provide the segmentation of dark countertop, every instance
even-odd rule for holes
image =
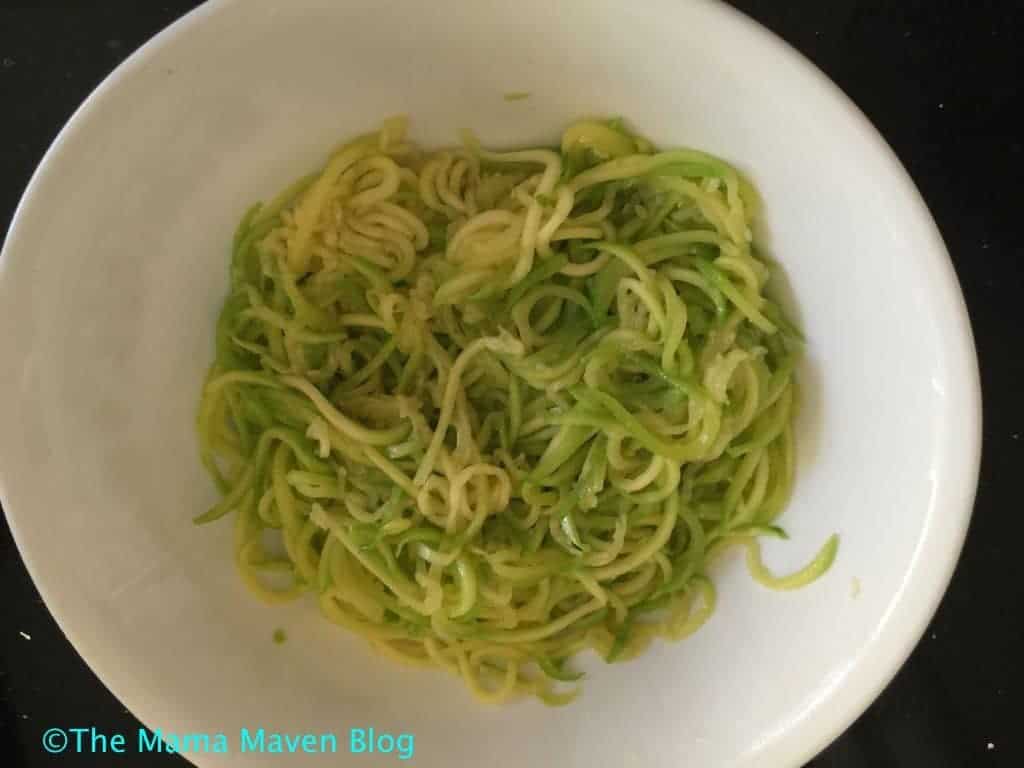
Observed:
[[[765,24],[807,55],[848,93],[889,141],[920,188],[943,233],[967,299],[981,365],[985,408],[983,461],[974,518],[956,575],[929,630],[895,680],[854,726],[809,765],[817,768],[1024,766],[1024,735],[1018,732],[1024,682],[1024,554],[1021,547],[1023,504],[1016,477],[1024,459],[1024,354],[1019,306],[1024,298],[1024,249],[1020,231],[1024,213],[1024,136],[1014,103],[1024,94],[1024,11],[1012,0],[733,0],[733,4]],[[4,232],[29,176],[64,121],[102,78],[146,39],[197,3],[192,1],[6,2],[0,8],[0,230]],[[0,581],[4,586],[3,619],[0,623],[0,746],[16,765],[187,765],[181,758],[152,754],[142,759],[47,755],[39,744],[47,726],[94,725],[105,731],[129,732],[139,725],[81,661],[44,607],[20,560],[5,522],[0,528]]]

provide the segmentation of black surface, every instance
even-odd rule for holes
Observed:
[[[984,455],[974,520],[956,576],[927,634],[893,683],[848,732],[810,764],[816,768],[1024,766],[1024,750],[1017,713],[1021,711],[1024,569],[1019,478],[1024,452],[1022,324],[1019,311],[1024,291],[1023,213],[1024,135],[1014,104],[1021,96],[1023,16],[1016,2],[853,0],[738,0],[733,3],[795,45],[840,85],[867,114],[903,160],[934,213],[951,252],[969,306],[981,364],[985,404]],[[136,47],[196,2],[129,2],[0,4],[0,232],[5,229],[29,176],[62,124],[93,87]],[[181,759],[154,755],[115,757],[48,756],[39,745],[42,732],[50,726],[94,725],[105,731],[133,732],[138,723],[96,679],[65,639],[39,598],[12,543],[5,521],[0,532],[0,581],[4,592],[0,629],[0,754],[12,756],[14,765],[186,765]],[[0,333],[17,332],[4,324],[0,306]]]

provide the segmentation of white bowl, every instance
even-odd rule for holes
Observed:
[[[494,2],[366,0],[224,0],[205,5],[155,38],[108,78],[62,131],[28,187],[0,259],[0,466],[3,504],[29,571],[63,630],[103,681],[149,726],[173,733],[226,733],[231,753],[186,755],[200,766],[242,766],[253,758],[238,751],[238,729],[339,734],[339,755],[302,756],[303,765],[393,764],[396,756],[346,756],[350,727],[413,733],[418,766],[794,766],[821,749],[856,717],[891,678],[924,630],[951,576],[969,519],[979,460],[980,402],[975,357],[963,301],[940,236],[907,174],[864,117],[829,81],[787,46],[738,13],[711,2],[589,0]],[[582,699],[558,711],[530,701],[499,709],[481,707],[446,673],[399,668],[319,617],[312,602],[271,609],[249,597],[230,565],[229,524],[197,529],[189,520],[216,496],[197,459],[193,419],[201,381],[212,355],[213,323],[227,286],[227,244],[242,210],[318,164],[332,145],[396,112],[412,115],[415,134],[426,143],[450,141],[466,126],[497,146],[553,140],[566,121],[584,114],[622,114],[662,146],[692,145],[727,157],[750,173],[765,199],[766,244],[785,267],[808,340],[796,494],[783,519],[793,539],[766,545],[766,560],[780,571],[803,564],[834,530],[842,536],[837,562],[823,579],[798,593],[774,593],[755,586],[736,557],[718,566],[719,609],[701,632],[681,644],[659,645],[635,662],[607,666],[592,658]],[[290,635],[283,647],[270,642],[279,625]],[[508,91],[528,91],[529,100],[506,102]]]

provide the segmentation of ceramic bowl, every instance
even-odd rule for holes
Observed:
[[[727,6],[705,1],[497,0],[213,0],[161,33],[118,68],[68,122],[35,174],[14,219],[0,262],[0,495],[17,544],[46,603],[73,644],[102,680],[146,725],[168,734],[226,734],[229,751],[186,753],[199,766],[244,766],[260,756],[240,751],[239,728],[289,734],[337,734],[337,754],[301,755],[301,765],[394,765],[397,754],[350,753],[351,728],[413,735],[418,766],[717,767],[800,765],[847,727],[892,677],[920,637],[952,574],[970,517],[979,461],[980,401],[975,355],[963,300],[942,239],[910,178],[868,121],[819,71],[777,38]],[[335,143],[397,113],[410,115],[414,136],[427,145],[454,141],[465,126],[496,147],[552,142],[566,123],[582,115],[623,115],[661,146],[695,146],[726,157],[750,175],[764,198],[760,244],[782,264],[809,349],[802,371],[797,490],[782,520],[792,539],[764,545],[767,564],[780,571],[802,566],[833,531],[841,536],[838,558],[826,576],[804,590],[782,594],[756,586],[737,556],[716,566],[719,609],[700,632],[679,644],[658,644],[634,663],[609,665],[589,656],[583,696],[557,711],[530,700],[495,709],[477,704],[455,677],[397,666],[319,616],[313,600],[269,608],[248,595],[231,564],[230,524],[198,528],[190,520],[216,497],[197,457],[194,421],[199,390],[212,354],[214,320],[226,291],[229,238],[243,210],[319,164]],[[284,646],[270,641],[279,626],[289,634]]]

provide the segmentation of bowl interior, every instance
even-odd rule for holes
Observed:
[[[865,121],[823,77],[771,36],[722,5],[655,0],[637,8],[610,0],[506,3],[234,0],[207,5],[145,47],[100,88],[62,134],[29,189],[0,261],[0,302],[5,318],[0,345],[0,493],[22,552],[51,610],[87,661],[139,717],[166,732],[227,733],[231,753],[187,755],[201,766],[241,765],[239,727],[294,733],[336,733],[343,753],[350,727],[413,734],[418,765],[644,765],[756,766],[793,764],[821,747],[866,706],[916,642],[948,581],[966,526],[977,470],[978,402],[974,356],[959,290],[931,219],[899,165]],[[453,142],[464,126],[498,147],[554,140],[563,124],[582,114],[622,115],[662,146],[690,145],[721,154],[750,174],[766,202],[761,243],[783,264],[809,344],[803,371],[796,494],[782,521],[792,539],[765,544],[766,561],[779,571],[801,566],[833,531],[841,535],[838,560],[825,578],[798,593],[771,593],[752,583],[738,557],[726,558],[716,569],[720,605],[706,627],[680,645],[659,644],[635,663],[609,665],[588,657],[584,695],[569,708],[551,711],[534,702],[485,709],[445,673],[401,668],[319,617],[312,601],[271,609],[248,595],[231,567],[230,523],[196,529],[189,519],[213,501],[214,490],[198,463],[193,425],[199,387],[212,353],[213,323],[227,285],[227,247],[240,213],[318,164],[335,143],[397,112],[411,115],[414,135],[424,143]],[[363,755],[365,765],[392,763],[396,756]],[[276,627],[288,630],[286,645],[270,641]],[[502,99],[509,91],[530,92],[523,102]]]

